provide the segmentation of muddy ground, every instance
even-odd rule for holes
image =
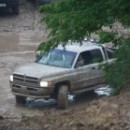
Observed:
[[[95,94],[90,92],[77,96],[74,101],[70,101],[68,110],[58,110],[56,102],[52,100],[49,102],[45,100],[35,100],[29,99],[26,105],[22,106],[15,105],[15,97],[11,94],[9,84],[9,76],[15,67],[19,66],[18,65],[33,61],[34,61],[35,57],[35,51],[38,45],[41,41],[46,39],[47,32],[44,26],[39,23],[41,16],[31,4],[23,0],[21,0],[20,5],[20,14],[17,16],[12,16],[10,13],[5,15],[0,16],[0,130],[130,130],[130,89],[126,90],[119,95],[114,97],[110,97],[98,96]]]

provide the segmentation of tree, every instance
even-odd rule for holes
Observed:
[[[130,26],[130,1],[128,0],[110,0],[106,1],[102,0],[57,0],[57,1],[47,5],[42,6],[40,9],[44,14],[42,21],[47,24],[47,30],[48,28],[50,32],[48,36],[48,41],[45,42],[40,45],[38,49],[45,49],[56,47],[60,42],[64,45],[70,40],[73,42],[78,41],[80,44],[85,37],[89,37],[92,33],[98,33],[100,36],[100,42],[108,42],[112,41],[115,45],[120,45],[121,48],[120,48],[116,54],[120,54],[121,52],[121,57],[117,55],[117,62],[113,65],[107,66],[105,70],[106,70],[106,76],[107,81],[111,81],[111,74],[112,76],[115,72],[116,80],[112,80],[111,84],[116,88],[118,88],[118,92],[119,91],[121,87],[116,87],[120,85],[119,84],[118,79],[119,75],[124,75],[125,72],[123,71],[117,74],[117,73],[111,69],[115,67],[118,72],[121,66],[123,68],[125,62],[123,60],[124,52],[121,50],[123,50],[125,45],[124,44],[129,42],[130,40],[118,35],[118,32],[104,32],[102,28],[105,26],[107,26],[111,27],[115,22],[119,22],[125,28]],[[125,86],[128,82],[126,82],[125,78],[122,79]],[[118,69],[117,64],[120,59],[120,66]],[[126,70],[128,69],[129,65],[125,66]],[[124,51],[130,51],[129,47],[128,49]],[[128,64],[130,64],[127,59]]]

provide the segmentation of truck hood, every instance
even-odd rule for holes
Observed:
[[[27,76],[39,78],[46,78],[52,76],[58,76],[60,74],[64,73],[68,70],[71,70],[67,68],[62,68],[53,66],[45,65],[37,63],[32,62],[34,63],[30,63],[23,65],[19,66],[14,72],[14,74],[26,75]]]

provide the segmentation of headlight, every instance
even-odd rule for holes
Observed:
[[[40,83],[40,87],[48,87],[49,83],[46,81],[41,81]]]
[[[13,82],[13,75],[10,75],[10,81]]]

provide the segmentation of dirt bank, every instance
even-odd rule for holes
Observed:
[[[129,98],[130,94],[129,92],[125,92],[120,95],[115,97],[111,97],[107,98],[105,97],[101,99],[95,100],[81,105],[81,104],[75,107],[71,107],[67,110],[47,109],[45,109],[41,110],[41,114],[36,116],[37,115],[32,115],[28,116],[26,115],[22,115],[21,118],[17,117],[18,116],[12,117],[0,117],[0,128],[2,128],[10,130],[18,130],[16,129],[25,130],[75,130],[129,130],[130,128],[130,114],[129,110],[130,106],[130,102]]]

